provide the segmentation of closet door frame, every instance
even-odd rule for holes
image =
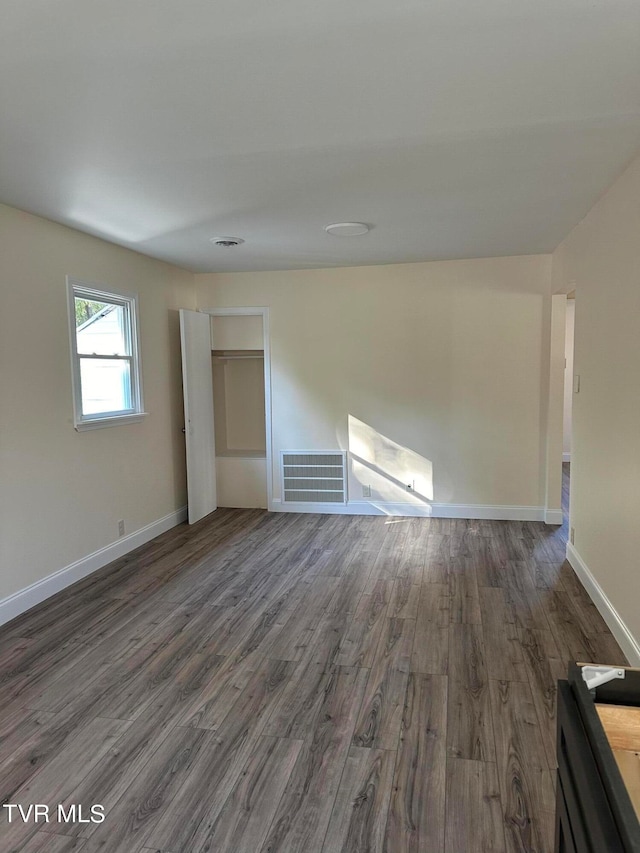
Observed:
[[[262,316],[264,364],[265,418],[266,445],[267,495],[267,511],[273,511],[273,479],[272,446],[272,417],[271,394],[271,366],[269,320],[269,307],[227,307],[221,308],[202,309],[202,312],[214,317],[237,316]]]

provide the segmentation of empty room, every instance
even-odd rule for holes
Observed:
[[[640,853],[640,4],[617,0],[587,2],[433,0],[292,2],[8,0],[0,21],[0,853]]]

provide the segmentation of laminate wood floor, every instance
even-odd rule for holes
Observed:
[[[179,526],[9,624],[0,631],[0,791],[3,803],[50,805],[51,823],[23,823],[0,815],[0,851],[27,853],[205,853],[340,853],[418,853],[551,852],[554,821],[556,679],[564,676],[570,658],[624,664],[625,658],[564,558],[566,530],[533,523],[278,514],[241,510],[220,510],[193,527]],[[56,822],[56,805],[104,806],[107,819],[101,824]]]

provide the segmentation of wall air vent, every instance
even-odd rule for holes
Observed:
[[[347,500],[346,483],[346,451],[282,451],[281,456],[283,503],[336,503],[345,504]]]

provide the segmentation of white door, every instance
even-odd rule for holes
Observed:
[[[210,318],[208,314],[182,309],[180,313],[183,388],[185,423],[188,502],[188,518],[190,525],[217,509],[214,428]]]

